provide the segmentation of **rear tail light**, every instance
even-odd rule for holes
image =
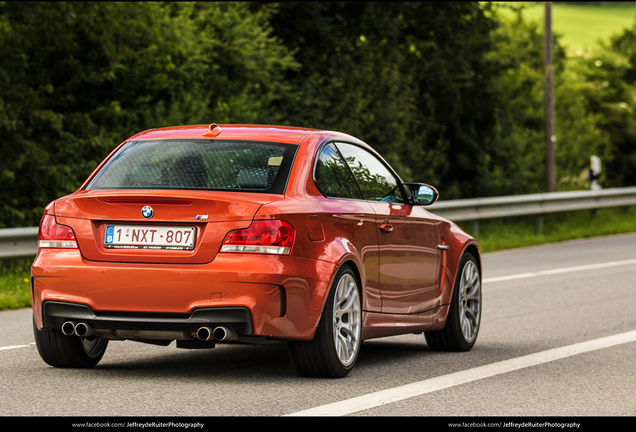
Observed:
[[[48,214],[43,216],[40,224],[38,236],[38,246],[41,248],[78,248],[74,233],[71,227],[57,223],[54,215]]]
[[[280,254],[285,255],[290,253],[294,238],[294,229],[290,224],[284,221],[276,220],[270,220],[266,221],[254,221],[249,228],[245,229],[232,231],[227,234],[221,248],[221,252],[259,253],[272,254]]]

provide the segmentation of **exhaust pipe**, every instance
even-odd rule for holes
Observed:
[[[81,323],[76,324],[74,330],[75,335],[81,337],[88,337],[92,335],[93,335],[94,331],[93,327],[89,324],[84,323],[80,322]]]
[[[220,326],[215,328],[213,333],[214,337],[217,341],[233,341],[238,339],[238,337],[232,329],[227,327]]]
[[[211,328],[207,327],[202,327],[197,330],[197,331],[196,335],[199,340],[204,341],[208,341],[213,339],[214,338],[213,331]]]
[[[62,324],[61,329],[62,333],[67,336],[70,336],[75,334],[75,322],[71,321],[67,321]]]

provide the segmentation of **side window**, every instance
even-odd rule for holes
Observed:
[[[363,199],[362,195],[351,172],[336,149],[332,144],[327,144],[322,149],[317,159],[315,174],[315,182],[321,193],[327,197],[340,198]]]
[[[405,202],[398,180],[382,162],[372,154],[360,147],[354,145],[342,143],[337,143],[336,146],[345,159],[352,171],[364,197],[364,199],[372,201],[395,202]]]

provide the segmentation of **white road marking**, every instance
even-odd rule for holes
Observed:
[[[565,268],[540,271],[506,276],[487,278],[482,280],[483,283],[488,283],[521,279],[549,275],[559,274],[589,270],[614,267],[626,265],[632,265],[636,264],[636,259],[626,260],[587,265]]]
[[[0,351],[15,349],[28,347],[32,345],[34,345],[34,343],[29,344],[31,345],[16,345],[10,346],[0,347]]]
[[[502,374],[592,351],[617,345],[636,341],[636,330],[624,333],[574,344],[474,368],[405,385],[349,399],[293,413],[288,416],[341,416],[437,391],[459,385]]]

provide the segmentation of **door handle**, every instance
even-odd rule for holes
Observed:
[[[442,244],[437,245],[438,249],[443,250],[449,250],[450,246],[448,245]]]
[[[381,225],[380,223],[379,229],[381,230],[387,234],[393,231],[393,227],[391,224],[387,223],[382,223]]]

